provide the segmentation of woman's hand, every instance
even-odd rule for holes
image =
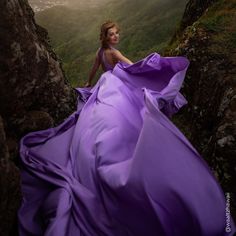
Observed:
[[[88,81],[87,81],[84,86],[85,87],[91,87],[91,83]]]

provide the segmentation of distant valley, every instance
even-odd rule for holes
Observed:
[[[29,3],[34,11],[35,12],[39,12],[52,7],[60,5],[67,5],[68,3],[68,1],[62,0],[29,0]]]
[[[29,0],[29,3],[34,11],[34,12],[38,12],[43,11],[50,8],[63,5],[68,7],[71,8],[83,9],[90,8],[96,8],[107,2],[113,1],[115,0]]]

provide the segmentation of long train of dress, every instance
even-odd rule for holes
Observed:
[[[18,212],[20,236],[34,235],[57,236],[221,236],[232,235],[236,232],[234,220],[230,217],[231,232],[227,232],[226,225],[226,201],[224,193],[208,165],[179,129],[171,121],[170,117],[188,102],[179,91],[182,85],[189,63],[188,59],[184,57],[163,57],[156,53],[152,53],[132,65],[120,62],[112,69],[103,73],[93,88],[75,88],[78,92],[77,110],[56,127],[30,133],[22,137],[20,144],[22,204]]]

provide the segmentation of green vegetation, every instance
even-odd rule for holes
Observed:
[[[63,62],[63,67],[69,80],[73,86],[77,85],[82,86],[87,79],[92,66],[96,50],[100,46],[99,35],[100,25],[108,19],[116,20],[121,27],[121,40],[118,49],[133,61],[137,61],[146,56],[153,51],[161,53],[169,41],[175,30],[184,10],[187,0],[148,0],[150,1],[138,0],[133,1],[123,0],[117,1],[113,0],[101,6],[93,8],[71,9],[64,6],[54,7],[39,13],[36,16],[37,23],[43,26],[48,30],[52,45],[55,51],[59,56]],[[96,82],[102,72],[101,70],[93,81]]]
[[[236,35],[235,31],[236,27],[236,14],[235,10],[236,6],[236,0],[229,1],[225,0],[218,0],[214,5],[210,7],[206,11],[194,24],[189,26],[184,30],[185,38],[189,39],[194,38],[195,33],[197,28],[200,28],[205,31],[210,38],[211,38],[210,43],[208,50],[213,54],[226,55],[231,54],[235,50],[236,46]],[[183,32],[180,32],[173,41],[166,46],[164,53],[167,54],[178,55],[178,47],[183,39]]]
[[[210,49],[211,52],[219,54],[228,54],[235,50],[236,44],[236,35],[235,31],[236,27],[236,14],[235,10],[236,4],[236,0],[229,1],[225,0],[219,0],[213,7],[209,9],[209,12],[200,19],[198,25],[208,31],[212,35],[212,39]]]

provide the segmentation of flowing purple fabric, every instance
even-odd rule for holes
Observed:
[[[226,198],[224,193],[208,165],[179,129],[171,121],[171,116],[188,103],[179,91],[183,82],[189,63],[188,59],[184,57],[163,57],[156,53],[152,53],[143,59],[131,65],[120,62],[111,69],[107,68],[93,87],[85,88],[75,88],[78,92],[77,110],[56,127],[30,133],[24,136],[20,142],[22,203],[18,213],[20,236],[40,235],[51,236],[221,236],[232,235],[236,232],[235,225],[230,215],[231,232],[226,232]]]

